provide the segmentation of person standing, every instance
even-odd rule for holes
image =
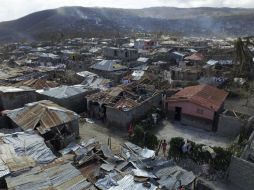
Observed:
[[[164,157],[166,157],[167,145],[165,138],[162,144],[162,148]]]
[[[134,131],[132,123],[131,122],[128,128],[128,132],[129,140],[131,138],[134,132]]]

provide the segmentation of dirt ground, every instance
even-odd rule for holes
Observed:
[[[172,137],[182,137],[193,141],[197,143],[200,143],[212,146],[228,147],[234,140],[229,138],[217,136],[212,132],[208,132],[190,127],[188,126],[184,126],[176,122],[173,123],[168,121],[163,121],[161,126],[156,130],[156,135],[160,141],[161,140],[166,139],[168,143]],[[115,154],[119,154],[121,150],[121,146],[124,142],[128,141],[127,130],[112,128],[108,128],[102,123],[96,120],[93,124],[85,122],[80,122],[80,134],[81,140],[87,140],[94,137],[98,141],[103,144],[108,144],[108,138],[111,137],[111,146],[112,150]],[[158,155],[163,156],[162,150],[161,149]]]
[[[103,125],[102,123],[98,122],[92,124],[85,122],[80,122],[80,134],[81,140],[79,141],[86,140],[87,140],[91,138],[95,138],[97,140],[102,144],[108,144],[108,138],[111,137],[111,146],[113,153],[117,154],[120,153],[121,149],[121,145],[128,140],[127,136],[127,132],[124,132],[124,134],[121,130],[111,129],[110,129]]]
[[[215,146],[227,147],[229,145],[235,140],[233,139],[228,138],[224,137],[221,137],[217,135],[212,132],[209,132],[201,130],[188,126],[184,126],[176,122],[164,121],[161,127],[159,127],[156,134],[159,139],[165,139],[169,142],[171,138],[176,137],[182,137],[193,141],[197,143]]]
[[[237,111],[235,112],[243,113],[249,115],[253,115],[254,113],[254,98],[250,98],[249,100],[245,99],[235,98],[228,98],[225,102],[225,109],[232,110]]]

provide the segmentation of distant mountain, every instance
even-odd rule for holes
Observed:
[[[157,7],[141,9],[123,9],[101,8],[67,7],[62,8],[47,10],[34,13],[16,20],[0,23],[0,41],[34,40],[45,39],[53,39],[60,36],[71,36],[75,37],[87,35],[93,36],[94,35],[109,36],[116,35],[120,33],[139,32],[164,32],[175,33],[187,36],[231,36],[254,35],[254,9],[226,8],[184,8],[162,7]]]

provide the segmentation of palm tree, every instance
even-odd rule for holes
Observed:
[[[240,38],[239,38],[235,41],[234,46],[236,54],[236,61],[239,63],[239,67],[236,67],[236,68],[235,72],[236,76],[246,78],[250,78],[251,76],[251,70],[252,56],[250,51],[248,47],[248,46],[250,43],[250,38],[246,38],[246,41],[244,41]]]

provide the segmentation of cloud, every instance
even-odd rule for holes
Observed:
[[[238,7],[249,8],[254,7],[254,0],[237,0],[239,1],[233,0],[0,0],[1,4],[0,9],[0,21],[15,19],[37,11],[65,6],[80,6],[91,7],[95,6],[100,7],[126,8],[140,8],[158,6],[185,7],[229,7]]]

